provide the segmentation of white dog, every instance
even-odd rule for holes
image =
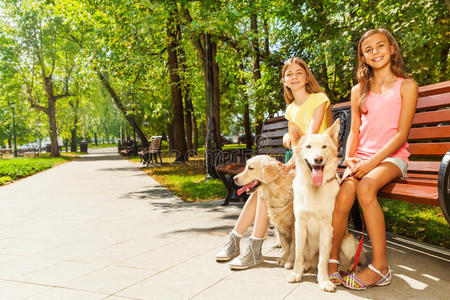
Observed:
[[[294,267],[288,278],[289,282],[300,282],[303,272],[317,265],[318,272],[317,279],[321,289],[327,291],[335,291],[335,285],[329,280],[327,266],[331,248],[333,229],[331,224],[335,201],[339,189],[339,185],[336,175],[338,138],[340,123],[338,118],[333,125],[322,134],[304,135],[300,128],[293,123],[289,123],[289,134],[293,147],[296,170],[296,175],[293,182],[294,198],[295,230],[295,244],[296,251]],[[353,236],[347,232],[343,240],[339,257],[342,270],[349,270],[351,266],[351,261],[356,254],[357,242]]]

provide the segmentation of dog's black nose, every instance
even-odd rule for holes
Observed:
[[[323,157],[321,156],[314,158],[314,162],[317,164],[321,164],[323,161]]]
[[[237,178],[236,177],[237,176],[233,177],[234,182],[237,184]]]

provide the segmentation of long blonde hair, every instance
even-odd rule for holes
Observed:
[[[356,76],[360,87],[360,98],[359,109],[361,113],[365,114],[366,112],[363,108],[366,99],[370,90],[370,78],[374,75],[373,70],[365,61],[363,52],[362,47],[362,43],[370,36],[374,34],[379,33],[385,35],[393,49],[393,53],[391,56],[391,71],[395,76],[400,77],[409,78],[403,68],[403,61],[400,48],[394,37],[392,35],[387,29],[381,28],[372,29],[364,33],[359,41],[358,46],[358,67]]]
[[[312,73],[305,62],[301,59],[297,57],[292,57],[286,61],[282,69],[282,79],[284,79],[286,70],[290,65],[294,64],[298,65],[304,69],[306,74],[306,83],[305,87],[307,92],[311,94],[312,93],[318,93],[320,92],[325,93],[321,87]],[[284,96],[285,100],[288,105],[294,101],[294,97],[291,90],[283,84],[284,92]]]

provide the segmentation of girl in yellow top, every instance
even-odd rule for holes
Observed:
[[[285,100],[288,105],[286,111],[286,119],[295,123],[305,132],[309,134],[316,133],[321,133],[327,129],[332,122],[332,117],[330,109],[330,101],[322,89],[304,61],[295,57],[288,60],[282,70],[284,87],[284,94]],[[283,145],[289,149],[286,153],[285,162],[289,169],[294,167],[294,161],[287,163],[292,156],[288,132],[283,136]]]
[[[324,131],[330,123],[331,119],[331,115],[329,109],[330,102],[304,61],[295,57],[288,59],[282,70],[282,80],[284,87],[284,96],[288,105],[287,109],[286,118],[295,123],[305,132],[310,133],[316,133]],[[234,258],[230,265],[230,269],[247,269],[263,262],[263,257],[261,251],[262,243],[269,223],[269,219],[265,201],[258,194],[257,190],[251,194],[242,210],[233,230],[229,234],[225,245],[216,256],[216,261],[227,261]],[[240,250],[239,243],[242,236],[254,221],[252,235],[249,239],[248,246],[245,252],[239,256]],[[283,138],[283,143],[286,148],[290,148],[290,143],[288,133]],[[295,163],[291,160],[285,168],[293,168]]]

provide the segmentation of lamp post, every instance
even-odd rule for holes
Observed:
[[[12,113],[13,121],[13,131],[14,149],[14,157],[17,157],[17,147],[16,138],[15,121],[15,102],[11,102]]]

